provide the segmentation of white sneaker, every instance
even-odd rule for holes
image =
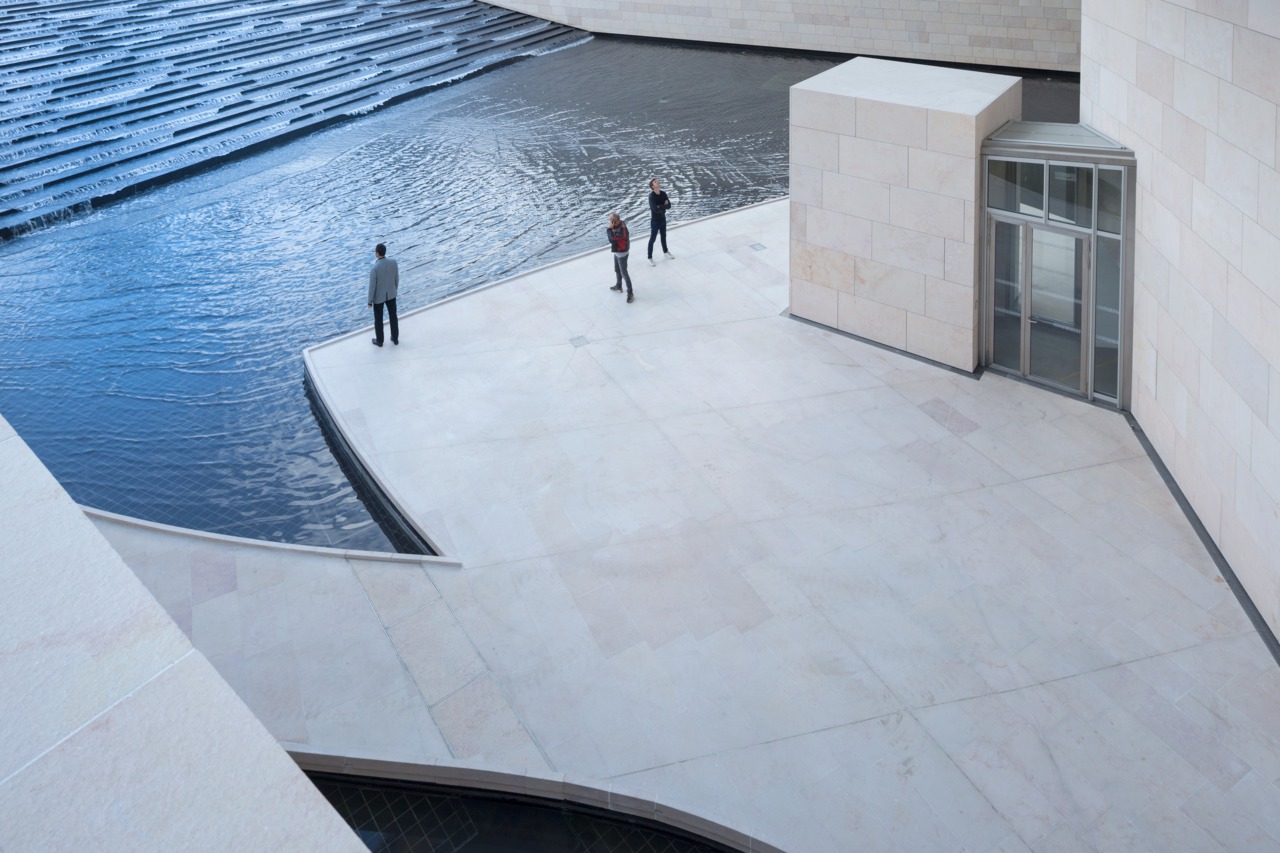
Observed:
[[[664,252],[664,257],[668,259],[674,259],[674,256],[669,252]]]
[[[647,259],[651,267],[652,266],[656,266],[656,262],[654,261],[652,257],[651,257]]]

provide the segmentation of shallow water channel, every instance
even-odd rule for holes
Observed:
[[[401,267],[400,311],[597,246],[604,215],[617,208],[643,232],[647,179],[660,176],[673,199],[672,224],[787,193],[787,87],[835,64],[835,59],[599,38],[576,47],[511,65],[0,245],[0,411],[81,504],[170,524],[263,539],[389,551],[391,546],[353,491],[326,444],[303,393],[302,349],[370,323],[364,292],[374,243],[385,242]],[[1073,99],[1072,83],[1044,90]]]

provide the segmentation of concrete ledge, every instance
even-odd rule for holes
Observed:
[[[304,555],[312,555],[320,557],[395,563],[426,567],[449,568],[461,568],[461,561],[437,556],[368,551],[356,549],[338,549],[259,540],[185,528],[148,521],[81,505],[81,509],[91,520],[133,527],[235,546],[275,550]]]

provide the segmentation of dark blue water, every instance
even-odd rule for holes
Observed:
[[[385,538],[356,497],[325,444],[303,394],[301,349],[369,323],[364,293],[373,244],[386,241],[402,272],[401,311],[598,245],[599,221],[614,208],[643,228],[647,179],[660,176],[673,199],[675,223],[787,193],[787,88],[834,64],[826,59],[598,39],[579,47],[521,62],[0,246],[0,410],[75,498],[83,504],[165,523],[265,539],[356,548],[389,549]]]
[[[727,853],[729,848],[653,823],[567,803],[516,797],[363,777],[311,774],[310,779],[372,852],[387,853],[394,851],[452,851],[456,853]]]

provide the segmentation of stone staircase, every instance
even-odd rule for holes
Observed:
[[[6,239],[50,221],[300,133],[359,114],[517,58],[568,46],[589,37],[582,31],[471,0],[9,0],[0,18],[0,217],[0,239]]]

